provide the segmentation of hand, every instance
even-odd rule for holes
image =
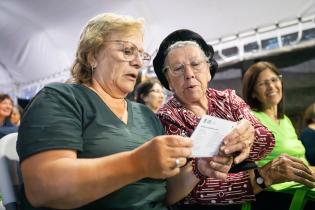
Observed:
[[[241,162],[246,159],[249,155],[251,147],[255,139],[255,132],[254,128],[251,124],[247,119],[241,119],[243,120],[239,121],[235,128],[226,136],[225,137],[223,141],[224,142],[220,149],[220,150],[223,154],[230,155],[237,153],[239,153],[234,159],[234,163],[237,164]]]
[[[165,178],[173,176],[180,172],[180,167],[186,164],[187,158],[191,153],[192,142],[189,138],[178,136],[165,135],[156,137],[140,146],[135,151],[135,155],[138,167],[140,167],[145,177],[156,178]]]
[[[305,185],[311,188],[315,188],[315,177],[309,167],[304,164],[302,160],[298,159],[299,158],[292,157],[286,154],[283,154],[269,162],[264,166],[259,169],[261,175],[264,177],[266,186],[270,186],[270,185],[284,182],[289,181],[294,181]]]
[[[202,158],[198,160],[198,168],[199,172],[205,176],[222,180],[224,180],[227,178],[228,174],[233,162],[233,158],[232,156],[228,156],[218,155],[218,156],[207,158]]]

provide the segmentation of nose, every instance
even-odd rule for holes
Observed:
[[[186,79],[195,78],[194,72],[191,66],[186,64],[184,70],[183,74],[184,72],[184,78]]]
[[[139,53],[134,57],[136,58],[131,61],[130,62],[131,65],[138,69],[142,68],[144,64],[144,62],[139,54]]]
[[[268,79],[265,83],[266,87],[271,88],[269,87],[274,87],[275,85],[275,83],[273,81],[269,80]]]

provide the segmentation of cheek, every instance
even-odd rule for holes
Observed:
[[[175,91],[180,85],[180,79],[172,78],[168,78],[167,80],[169,84],[169,86],[171,90],[171,91]]]

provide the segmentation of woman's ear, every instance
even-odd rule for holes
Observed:
[[[211,76],[210,69],[207,74],[207,82],[209,83],[211,80],[212,79]]]
[[[87,56],[88,63],[91,67],[92,68],[96,68],[97,64],[97,62],[95,58],[95,57],[92,52],[89,52],[88,54],[88,58]]]

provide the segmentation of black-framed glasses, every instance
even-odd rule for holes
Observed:
[[[131,42],[122,40],[109,40],[104,42],[111,42],[118,43],[122,45],[122,47],[120,50],[123,54],[125,61],[132,61],[139,57],[142,61],[144,65],[148,65],[151,59],[151,57],[148,53],[144,52],[140,52],[136,45]]]
[[[208,66],[209,62],[210,61],[203,59],[198,59],[196,60],[190,61],[190,63],[179,63],[167,66],[163,68],[163,73],[166,73],[164,72],[169,71],[173,76],[178,77],[183,75],[186,68],[189,66],[192,68],[193,72],[198,74],[198,73],[202,72],[203,68],[204,70],[207,64]]]
[[[259,88],[263,88],[267,87],[271,84],[276,84],[282,80],[282,75],[278,75],[273,77],[272,77],[269,79],[264,80],[260,81],[258,81],[256,82],[256,86]]]

